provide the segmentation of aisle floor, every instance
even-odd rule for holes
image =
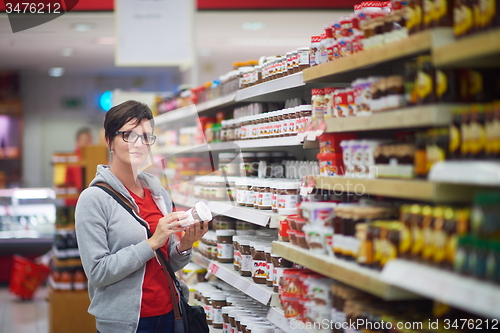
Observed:
[[[48,305],[47,298],[48,292],[47,288],[39,288],[35,294],[32,300],[28,301],[21,300],[17,297],[9,292],[7,286],[3,285],[0,288],[0,333],[48,333]]]

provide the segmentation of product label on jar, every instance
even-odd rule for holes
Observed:
[[[234,249],[233,244],[224,244],[218,243],[217,246],[217,257],[220,259],[233,259]]]
[[[255,278],[261,278],[266,279],[267,275],[267,262],[264,260],[253,260],[252,263],[252,277]]]
[[[230,323],[225,323],[224,321],[223,326],[223,333],[229,333],[231,332],[231,328]]]
[[[252,271],[253,264],[252,260],[253,260],[251,255],[241,255],[241,271],[250,272]]]
[[[245,203],[248,205],[253,205],[254,201],[254,192],[249,190],[246,190],[245,193]]]
[[[261,193],[263,192],[259,193],[259,199],[258,206],[268,207],[272,207],[272,194],[271,192],[267,193]]]
[[[273,270],[273,287],[279,287],[281,284],[281,278],[282,280],[284,270],[288,268],[278,267],[274,267]]]
[[[234,250],[233,255],[233,264],[237,267],[241,268],[241,252],[236,250]]]
[[[273,281],[274,267],[273,263],[271,262],[272,263],[267,263],[266,278],[266,280],[271,282]]]
[[[300,66],[304,65],[309,66],[309,52],[300,52],[298,58],[299,56],[299,66]]]
[[[294,134],[297,133],[296,128],[296,121],[299,119],[293,118],[295,119],[290,119],[288,125],[288,131],[290,134]]]
[[[203,306],[205,311],[207,321],[208,320],[212,320],[212,306],[210,305],[206,305],[206,304]]]
[[[277,199],[278,209],[282,208],[291,209],[295,208],[298,201],[298,195],[285,195],[281,194],[277,196]]]
[[[281,122],[275,122],[273,126],[273,134],[276,135],[280,135],[281,133]]]
[[[222,311],[222,309],[219,309],[213,308],[212,319],[212,324],[223,324]]]

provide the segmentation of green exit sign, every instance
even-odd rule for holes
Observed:
[[[62,107],[65,109],[72,109],[72,110],[76,109],[80,109],[85,106],[85,102],[84,98],[80,97],[63,97],[62,100]]]

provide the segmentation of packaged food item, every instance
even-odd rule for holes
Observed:
[[[485,110],[483,104],[472,104],[471,109],[469,125],[469,148],[470,156],[475,159],[485,158],[486,137],[485,122]]]
[[[260,284],[266,284],[266,280],[267,272],[266,274],[267,265],[264,251],[265,247],[265,244],[259,243],[254,244],[255,251],[252,257],[252,278],[255,283]]]
[[[459,82],[460,78],[459,71],[455,69],[436,69],[436,96],[437,102],[443,103],[448,102],[448,103],[459,102],[461,101],[460,94],[460,89]]]
[[[481,28],[486,30],[487,29],[498,26],[500,25],[500,3],[496,0],[479,0],[480,8],[481,14],[480,12],[481,20]]]
[[[417,87],[416,83],[418,70],[416,59],[405,63],[404,81],[406,102],[408,106],[415,105],[418,103]]]
[[[196,221],[205,222],[211,221],[212,219],[212,214],[210,210],[204,202],[200,201],[195,204],[195,206],[187,211],[186,210],[186,214],[188,214],[187,223],[182,226],[187,226],[192,224]]]
[[[469,34],[474,31],[476,26],[475,19],[475,15],[474,10],[473,1],[469,0],[455,0],[454,7],[454,33],[456,37],[461,37]]]
[[[311,68],[312,67],[318,65],[319,65],[318,59],[317,57],[320,46],[321,40],[321,36],[312,36],[311,38],[311,42],[309,58]]]
[[[435,1],[433,0],[423,0],[422,5],[423,3],[423,29],[429,29],[433,27],[435,22]]]
[[[454,0],[434,0],[434,26],[439,27],[453,27],[454,4]]]
[[[418,100],[419,104],[427,104],[436,102],[435,93],[435,70],[432,64],[431,55],[424,55],[417,58],[418,69],[417,76],[417,92]]]
[[[335,109],[334,92],[338,89],[336,88],[324,88],[325,105],[324,114],[324,119],[329,119],[335,117]]]
[[[406,9],[406,27],[409,34],[412,34],[422,30],[423,18],[423,0],[409,0]]]
[[[325,110],[326,106],[325,94],[324,89],[312,89],[312,119],[315,120],[320,120],[324,119]]]
[[[452,109],[452,121],[450,125],[449,134],[450,134],[449,141],[449,154],[450,158],[455,159],[460,158],[461,154],[461,149],[460,151],[461,143],[461,124],[462,110],[459,106]]]

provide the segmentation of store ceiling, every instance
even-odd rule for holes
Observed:
[[[159,68],[145,68],[115,67],[114,62],[114,13],[70,13],[37,27],[13,34],[6,14],[0,14],[0,70],[19,70],[36,73],[47,73],[50,67],[64,67],[66,75],[107,75],[114,76],[131,75],[154,76],[174,69]],[[202,11],[195,14],[195,24],[196,50],[201,83],[208,78],[215,78],[231,69],[231,62],[257,59],[263,55],[282,54],[298,47],[308,45],[310,36],[321,33],[324,24],[330,23],[347,12],[328,10],[314,11]],[[79,32],[71,28],[78,23],[88,23],[94,26],[91,31]],[[250,30],[263,27],[259,30]]]

